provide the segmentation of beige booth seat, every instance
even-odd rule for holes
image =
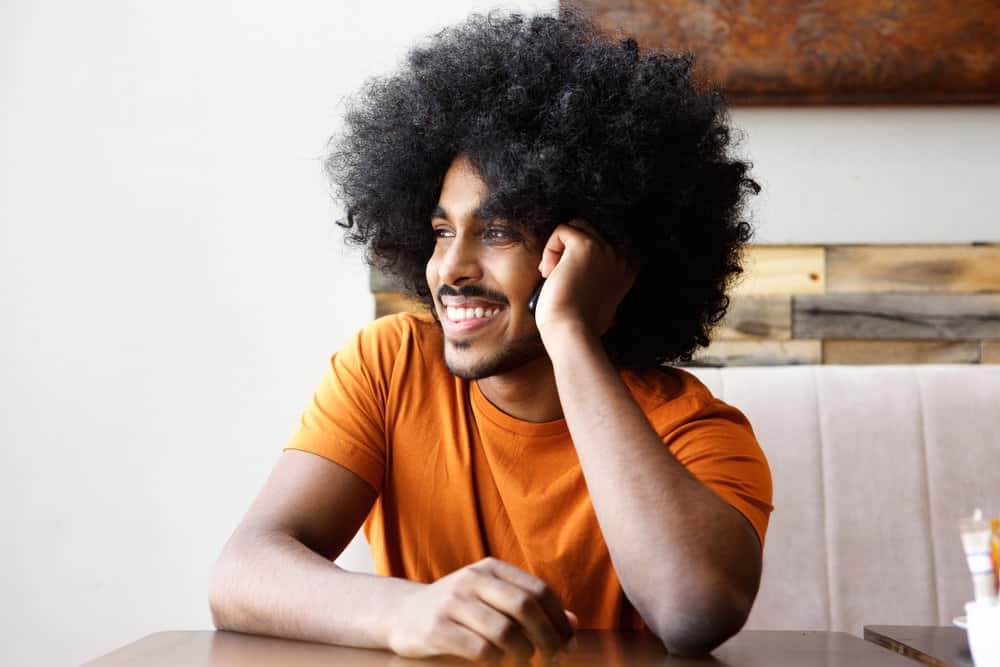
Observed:
[[[691,369],[716,395],[747,413],[772,467],[776,507],[768,530],[762,590],[746,627],[756,629],[831,629],[860,634],[863,624],[950,624],[973,594],[958,533],[958,520],[978,506],[992,515],[1000,515],[1000,366],[951,365],[947,366],[816,366],[761,368]]]

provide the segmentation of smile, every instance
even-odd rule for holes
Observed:
[[[445,316],[442,320],[442,326],[447,336],[457,336],[472,333],[484,328],[490,324],[504,309],[503,307],[486,307],[478,306],[474,307],[449,306],[445,307]]]
[[[497,307],[492,308],[472,307],[463,307],[449,306],[446,308],[447,318],[453,322],[457,322],[478,319],[490,319],[500,312],[501,308]]]

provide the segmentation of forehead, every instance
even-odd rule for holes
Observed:
[[[476,218],[480,206],[485,200],[489,193],[488,187],[470,161],[464,156],[457,156],[449,167],[445,175],[438,201],[439,206],[451,220],[460,219]]]

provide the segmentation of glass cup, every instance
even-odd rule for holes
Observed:
[[[967,621],[967,631],[970,650],[976,667],[1000,667],[1000,604],[995,604],[988,602],[968,602],[965,606]]]

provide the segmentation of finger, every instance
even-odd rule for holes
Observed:
[[[520,587],[489,575],[483,575],[483,581],[476,588],[476,593],[481,601],[508,616],[519,624],[531,642],[535,646],[546,656],[550,656],[560,649],[565,642],[559,635],[539,603],[532,595]]]
[[[435,644],[435,650],[437,654],[455,655],[473,661],[495,660],[503,658],[499,648],[492,644],[489,640],[461,624],[456,622],[447,624],[438,635]]]
[[[539,266],[539,270],[543,278],[548,278],[552,271],[558,263],[565,249],[565,244],[563,239],[560,235],[560,231],[558,227],[548,239],[544,248]]]
[[[530,659],[534,652],[535,648],[523,629],[516,621],[478,599],[473,599],[451,612],[453,619],[486,639],[503,653],[513,655],[520,659]]]
[[[550,587],[541,579],[515,566],[500,560],[492,559],[485,564],[490,571],[497,577],[526,590],[538,600],[550,621],[561,636],[568,638],[573,635],[573,628],[564,614],[562,605]]]
[[[577,615],[573,612],[569,610],[565,610],[565,614],[573,629],[575,630],[579,628],[579,620]]]

